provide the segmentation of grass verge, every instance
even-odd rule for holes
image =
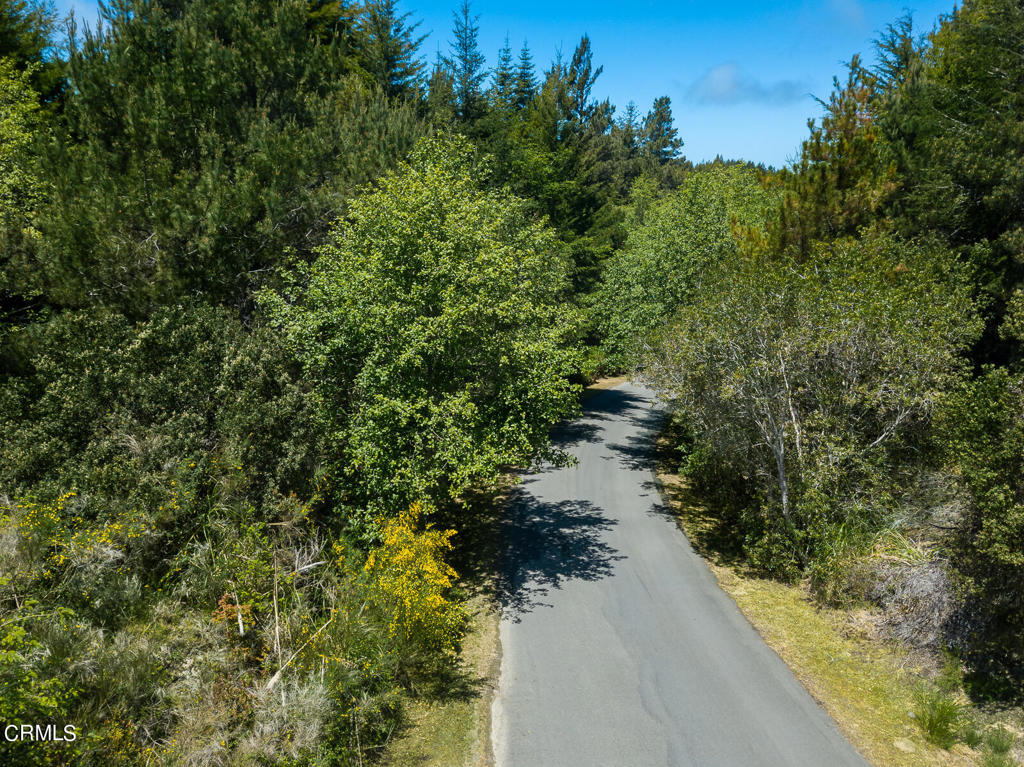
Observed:
[[[389,744],[383,763],[387,767],[487,767],[491,764],[490,741],[490,706],[499,664],[498,641],[498,617],[493,601],[482,593],[469,600],[468,609],[471,615],[470,627],[462,646],[461,657],[464,670],[475,682],[475,695],[433,700],[409,700],[406,706],[407,726],[400,735]]]

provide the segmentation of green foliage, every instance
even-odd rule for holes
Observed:
[[[481,117],[485,106],[482,86],[487,74],[485,67],[485,58],[478,46],[479,17],[472,15],[469,0],[463,0],[458,10],[453,12],[453,33],[454,39],[451,46],[451,56],[446,61],[446,67],[452,74],[457,115],[462,123],[472,123]]]
[[[426,36],[414,36],[420,22],[407,23],[410,13],[399,13],[395,0],[375,0],[366,5],[365,27],[369,37],[361,52],[365,67],[389,98],[412,98],[418,96],[421,88],[424,63],[417,58],[417,52]]]
[[[952,747],[956,741],[956,727],[961,715],[961,706],[947,694],[937,690],[923,689],[917,692],[914,709],[915,719],[924,732],[929,742],[946,749]]]
[[[646,203],[647,185],[639,184],[634,191],[634,204],[644,208],[643,221],[631,231],[625,247],[609,261],[604,272],[603,285],[595,296],[595,304],[601,309],[600,326],[610,365],[624,369],[636,363],[638,348],[647,342],[651,333],[680,307],[702,290],[702,282],[711,271],[737,258],[738,248],[733,227],[752,227],[763,223],[776,197],[760,185],[756,171],[747,167],[737,165],[693,172],[679,189],[654,203]]]
[[[970,596],[970,610],[976,617],[968,643],[968,659],[975,671],[989,678],[986,683],[1002,689],[1003,694],[1017,687],[1024,662],[1024,648],[1021,638],[1024,627],[1024,488],[1024,380],[1004,368],[989,368],[972,382],[955,392],[942,412],[939,424],[947,461],[970,491],[970,503],[956,538],[957,556],[953,562]]]
[[[0,629],[0,719],[6,723],[62,723],[68,721],[67,712],[74,695],[67,687],[64,681],[54,676],[52,667],[47,670],[46,647],[30,636],[23,626],[9,623]],[[5,743],[0,751],[10,763],[28,766],[48,764],[60,758],[61,749],[52,744],[40,744],[29,742]],[[63,723],[57,728],[63,736]]]
[[[886,502],[898,481],[891,471],[906,444],[914,444],[948,391],[962,381],[966,370],[961,356],[979,329],[962,271],[950,263],[943,249],[901,242],[877,233],[862,240],[843,240],[820,246],[802,263],[745,258],[722,264],[661,333],[650,357],[647,373],[679,410],[703,447],[747,484],[748,507],[742,519],[749,554],[765,570],[791,576],[811,563],[846,550],[849,542],[871,536],[887,519]]]
[[[33,205],[38,194],[38,182],[33,176],[25,161],[37,124],[39,108],[36,95],[30,88],[27,76],[16,69],[11,59],[0,59],[0,215],[5,223],[14,215]]]
[[[1016,741],[1016,736],[1012,731],[1001,725],[999,725],[987,731],[984,738],[985,744],[992,753],[999,755],[1007,755],[1013,747]]]
[[[479,179],[484,172],[466,141],[434,139],[420,143],[409,164],[383,177],[377,187],[356,200],[314,263],[286,294],[265,293],[262,297],[314,381],[350,503],[384,509],[400,508],[418,498],[444,503],[475,484],[495,480],[505,466],[528,463],[546,442],[548,430],[572,410],[577,387],[568,382],[579,357],[571,347],[575,317],[564,305],[568,267],[552,231],[529,216],[525,204],[504,192],[482,190]]]
[[[902,190],[890,207],[897,222],[905,232],[938,231],[978,266],[978,287],[994,299],[987,335],[978,355],[985,361],[1002,362],[1009,354],[1019,356],[1019,345],[1009,348],[995,336],[1005,301],[1024,276],[1024,223],[1019,202],[1024,194],[1024,177],[1020,170],[1024,156],[1024,132],[1020,129],[1024,110],[1024,61],[1021,57],[1021,37],[1024,32],[1024,8],[1012,0],[968,0],[942,21],[919,52],[904,52],[901,76],[891,79],[890,89],[880,103],[878,121],[888,141],[889,151],[905,179]]]
[[[168,505],[178,466],[216,459],[224,465],[244,464],[253,498],[262,499],[299,489],[309,480],[318,442],[310,424],[309,398],[286,357],[274,347],[265,329],[249,333],[227,311],[183,305],[159,310],[150,319],[136,323],[101,310],[63,313],[48,321],[11,330],[7,340],[14,356],[22,360],[23,372],[5,375],[0,393],[0,423],[6,436],[0,451],[0,485],[10,494],[57,495],[66,486],[118,500],[118,511],[137,505]]]
[[[241,303],[289,250],[308,255],[347,196],[410,146],[421,130],[411,108],[390,106],[384,94],[362,83],[355,51],[355,21],[335,2],[333,20],[302,0],[195,2],[184,4],[119,0],[104,11],[104,27],[71,44],[69,93],[43,165],[42,178],[52,186],[52,200],[38,211],[42,242],[19,261],[18,282],[44,291],[51,302],[73,307],[99,301],[139,315],[157,304],[200,293],[225,302]]]
[[[32,227],[32,212],[40,201],[44,189],[31,162],[31,150],[40,126],[40,113],[37,94],[30,88],[28,75],[17,70],[13,59],[1,58],[0,63],[0,280],[7,284],[7,271],[11,250],[27,240],[32,241],[37,234]],[[8,288],[6,284],[0,291],[0,300],[7,299]]]
[[[816,241],[854,235],[863,227],[876,220],[883,204],[895,190],[898,183],[896,174],[881,145],[881,130],[870,117],[878,91],[876,77],[861,65],[859,57],[855,56],[848,66],[847,81],[843,83],[836,79],[820,125],[809,121],[810,135],[803,143],[798,161],[793,168],[782,171],[780,177],[785,193],[779,215],[770,228],[769,237],[774,250],[806,255]]]
[[[63,62],[53,54],[55,45],[54,35],[57,24],[57,15],[52,4],[43,0],[0,0],[0,59],[9,59],[18,70],[28,75],[31,88],[44,103],[52,102],[60,96],[64,87],[63,74]]]

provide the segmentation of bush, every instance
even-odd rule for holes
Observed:
[[[451,655],[456,651],[467,616],[460,604],[449,599],[457,573],[443,560],[444,553],[451,549],[450,539],[455,534],[454,530],[441,531],[432,529],[430,525],[422,526],[423,506],[417,502],[396,518],[382,522],[381,544],[369,552],[364,567],[370,601],[385,615],[389,634],[413,656]]]
[[[974,381],[954,392],[941,412],[940,433],[947,460],[968,491],[968,502],[955,534],[952,563],[959,585],[967,598],[962,620],[967,628],[959,643],[972,670],[971,688],[1000,697],[1019,697],[1024,684],[1024,480],[1024,378],[1003,369],[987,369]]]

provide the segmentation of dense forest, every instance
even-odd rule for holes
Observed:
[[[875,603],[899,640],[960,659],[973,697],[1018,700],[1024,686],[1024,7],[1010,0],[970,0],[923,35],[909,17],[894,21],[877,42],[876,66],[853,57],[789,168],[720,161],[695,167],[684,158],[668,97],[619,109],[593,95],[600,73],[588,37],[546,65],[508,43],[489,60],[478,44],[479,21],[467,1],[454,11],[448,54],[426,59],[415,18],[391,0],[111,0],[96,28],[63,28],[48,4],[0,0],[0,720],[76,723],[75,743],[4,744],[7,764],[197,764],[351,765],[372,762],[402,722],[402,701],[427,691],[455,661],[467,614],[450,557],[468,498],[539,460],[564,460],[547,435],[577,410],[582,384],[604,373],[631,373],[651,382],[673,408],[672,435],[686,476],[716,507],[723,530],[752,569],[783,580],[806,580],[823,604]]]

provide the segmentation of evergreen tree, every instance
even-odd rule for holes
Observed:
[[[894,85],[878,102],[878,122],[892,156],[904,180],[889,209],[907,236],[937,231],[977,266],[980,286],[992,299],[985,338],[976,353],[980,361],[1002,363],[1015,356],[1024,357],[1024,347],[998,334],[1009,296],[1024,282],[1024,184],[1024,135],[1021,131],[1024,110],[1024,6],[1017,0],[967,0],[931,34],[928,47],[917,44],[907,23],[882,38],[883,58],[898,75],[885,78]]]
[[[458,118],[464,122],[472,122],[482,115],[483,109],[482,85],[486,77],[485,59],[478,46],[478,16],[471,16],[470,0],[463,0],[460,10],[453,13],[453,30],[454,40],[451,45],[450,68],[453,74]]]
[[[595,113],[598,107],[591,100],[593,85],[603,71],[603,65],[594,69],[592,60],[593,54],[589,37],[584,34],[574,51],[569,67],[564,72],[565,92],[567,99],[566,106],[569,118],[580,124],[586,123]]]
[[[651,109],[645,117],[643,123],[643,147],[645,155],[654,160],[658,165],[663,165],[678,157],[683,142],[678,139],[677,131],[673,124],[670,100],[668,96],[663,96],[656,99]]]
[[[71,44],[70,86],[61,118],[43,162],[42,178],[53,190],[39,212],[40,247],[19,266],[20,278],[58,304],[77,306],[99,302],[144,315],[155,305],[191,295],[242,306],[253,287],[266,279],[289,250],[300,255],[314,248],[346,196],[414,142],[419,129],[411,109],[391,110],[382,94],[365,89],[356,57],[360,34],[347,7],[337,3],[315,5],[303,0],[196,0],[183,4],[166,0],[121,0],[104,8],[102,28]]]
[[[455,83],[449,61],[438,53],[428,84],[427,111],[431,122],[436,126],[447,126],[454,123],[457,111],[455,92]]]
[[[537,88],[534,65],[528,45],[525,41],[520,52],[515,78],[514,89],[515,108],[522,110],[526,108],[536,93]]]
[[[502,109],[507,109],[515,104],[515,96],[516,75],[512,65],[512,55],[508,37],[506,37],[504,46],[499,50],[497,65],[494,71],[491,91],[493,104]]]
[[[363,53],[366,69],[373,76],[389,98],[409,98],[419,91],[424,65],[417,55],[418,50],[426,36],[413,36],[420,22],[407,24],[410,13],[398,13],[396,0],[375,0],[366,6],[365,27],[367,38]]]

